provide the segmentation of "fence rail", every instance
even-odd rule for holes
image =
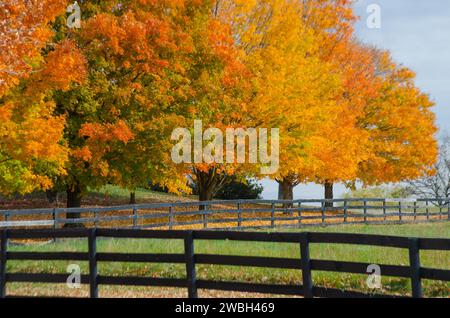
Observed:
[[[357,198],[359,199],[311,200],[295,200],[291,201],[275,200],[246,200],[195,202],[161,203],[109,207],[37,209],[29,210],[0,210],[0,228],[18,228],[22,227],[57,228],[64,226],[82,224],[88,227],[126,228],[141,229],[184,229],[188,227],[195,227],[205,229],[218,229],[271,228],[284,226],[297,227],[312,225],[375,223],[394,223],[450,220],[450,198],[432,199],[377,199]],[[78,213],[80,217],[69,219],[65,216],[69,213]]]
[[[25,230],[0,230],[1,245],[0,258],[0,298],[7,297],[6,289],[7,283],[18,282],[47,283],[66,283],[68,274],[24,273],[7,272],[6,267],[8,261],[38,260],[45,261],[53,260],[84,261],[89,262],[89,275],[81,275],[81,284],[89,285],[91,298],[99,297],[99,285],[142,286],[175,287],[187,289],[189,298],[197,298],[199,289],[302,296],[307,298],[316,297],[397,297],[392,295],[374,294],[320,287],[313,284],[312,271],[321,271],[358,274],[365,274],[370,264],[344,261],[310,259],[310,245],[320,243],[376,246],[405,249],[409,251],[409,266],[391,265],[380,265],[382,276],[409,278],[411,282],[412,296],[416,298],[423,297],[421,283],[422,279],[450,282],[450,270],[421,267],[420,251],[425,250],[450,251],[450,239],[412,238],[390,236],[332,233],[277,233],[218,231],[166,231],[91,229]],[[297,285],[286,285],[223,281],[204,280],[196,278],[196,268],[198,264],[275,268],[299,270],[302,274],[302,282]],[[299,245],[300,258],[275,258],[267,257],[199,254],[195,253],[195,242],[201,240],[221,240],[256,242],[294,243]],[[184,254],[143,254],[99,253],[96,247],[98,238],[114,238],[184,240]],[[125,262],[186,264],[186,277],[182,279],[104,276],[97,270],[99,262]],[[8,251],[8,239],[32,239],[49,237],[70,239],[77,238],[87,239],[88,252],[18,252]]]

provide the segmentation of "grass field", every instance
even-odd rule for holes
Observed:
[[[149,190],[143,188],[139,188],[135,191],[137,203],[159,202],[184,201],[188,201],[197,200],[197,196],[186,195],[182,196],[173,194]],[[109,198],[115,200],[125,201],[125,202],[129,200],[130,194],[128,190],[112,185],[108,185],[103,187],[97,191],[91,191],[87,199],[89,201],[89,197],[94,198]]]
[[[49,203],[44,192],[37,192],[29,195],[22,196],[4,197],[0,196],[0,210],[15,209],[51,208],[58,207],[62,208],[66,206],[66,197],[65,193],[60,193],[59,198],[57,203]],[[111,185],[107,185],[97,190],[91,190],[83,199],[82,206],[86,207],[103,206],[112,206],[129,204],[130,192],[126,189]],[[197,196],[187,195],[181,196],[140,188],[136,190],[136,200],[138,204],[160,202],[172,202],[193,201],[197,200]]]
[[[399,249],[348,245],[314,244],[311,247],[311,258],[318,259],[363,262],[378,264],[408,265],[408,251]],[[301,284],[301,273],[297,270],[290,270],[224,266],[197,265],[197,274],[199,279],[285,284]],[[296,258],[300,257],[298,244],[262,243],[219,241],[198,241],[195,247],[196,253]],[[434,224],[382,225],[361,225],[320,228],[311,228],[307,231],[316,231],[377,234],[404,236],[450,238],[450,223],[432,223]],[[115,275],[175,278],[185,278],[185,265],[169,264],[99,263],[99,275]],[[143,253],[183,253],[183,241],[100,239],[98,245],[98,252]],[[88,296],[86,286],[79,290],[70,289],[63,285],[13,283],[7,285],[8,295],[41,295]],[[100,296],[107,297],[186,297],[186,290],[163,288],[137,288],[100,286]],[[354,290],[368,291],[366,284],[367,276],[324,272],[313,272],[314,285]],[[51,273],[65,273],[69,262],[53,261],[44,262],[30,261],[8,261],[7,272]],[[66,240],[55,243],[32,245],[11,245],[11,251],[87,251],[87,244],[85,240]],[[450,252],[421,251],[422,266],[443,269],[450,269]],[[382,277],[383,289],[376,292],[400,295],[410,294],[410,281],[406,279]],[[450,283],[423,280],[424,295],[435,297],[450,297]],[[259,296],[239,293],[208,292],[199,292],[202,297],[233,296]],[[83,275],[88,273],[88,262],[79,262]]]

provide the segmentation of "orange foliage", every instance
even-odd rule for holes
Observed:
[[[203,185],[220,183],[219,176],[237,174],[254,175],[257,167],[248,165],[221,164],[173,165],[170,156],[170,135],[175,127],[189,127],[193,120],[200,119],[206,128],[250,127],[279,128],[281,135],[280,170],[272,178],[292,184],[310,181],[325,183],[362,181],[368,184],[399,181],[429,173],[436,156],[435,126],[431,99],[414,85],[414,72],[394,64],[388,53],[368,48],[354,40],[353,24],[356,20],[350,0],[316,0],[294,1],[266,0],[139,0],[123,2],[119,8],[116,1],[108,0],[82,4],[83,24],[81,30],[68,30],[65,25],[50,25],[58,15],[64,14],[66,0],[3,0],[0,4],[0,157],[0,193],[25,192],[50,187],[57,176],[62,176],[69,190],[77,186],[99,186],[111,182],[131,189],[152,180],[174,191],[186,190],[185,174],[194,172]]]
[[[40,55],[40,51],[46,44],[53,34],[48,25],[56,16],[64,12],[66,5],[66,0],[1,0],[0,6],[0,98],[9,89],[17,84],[21,78],[28,76],[33,69],[33,66]]]

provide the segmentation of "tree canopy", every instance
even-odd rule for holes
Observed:
[[[77,206],[88,187],[95,188],[110,183],[132,190],[150,181],[174,193],[189,192],[188,177],[196,182],[202,200],[208,200],[229,179],[265,177],[258,169],[265,164],[212,162],[174,163],[171,157],[173,131],[178,127],[193,129],[195,121],[201,120],[204,129],[214,128],[225,133],[228,128],[279,128],[279,169],[269,177],[279,182],[285,199],[291,199],[294,185],[305,182],[316,182],[331,190],[334,182],[353,184],[358,181],[369,185],[413,179],[432,173],[437,154],[436,130],[431,98],[415,85],[413,71],[393,61],[389,53],[360,43],[355,37],[354,24],[357,19],[350,0],[244,0],[122,0],[86,1],[80,4],[82,16],[80,28],[71,28],[66,24],[68,0],[4,0],[0,7],[0,193],[25,193],[54,187],[68,191],[69,206]],[[203,147],[213,140],[203,140]],[[246,148],[246,158],[252,156]]]

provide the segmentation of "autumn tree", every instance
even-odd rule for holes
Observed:
[[[54,39],[55,45],[66,49],[69,58],[52,59],[54,72],[47,74],[46,80],[71,79],[75,83],[67,86],[58,83],[45,93],[46,100],[55,104],[54,114],[65,119],[64,140],[69,149],[69,161],[66,166],[67,175],[58,179],[57,186],[67,191],[68,207],[79,207],[88,187],[97,188],[107,183],[114,183],[132,190],[150,180],[174,192],[187,191],[185,175],[204,168],[200,166],[174,165],[170,156],[172,144],[170,138],[174,127],[187,127],[191,119],[202,118],[208,125],[227,117],[232,122],[241,99],[234,97],[240,87],[247,87],[242,79],[245,74],[243,66],[238,60],[230,30],[212,17],[210,1],[124,1],[119,4],[115,1],[89,2],[82,4],[83,20],[81,30],[67,29],[63,15],[52,24],[56,32]],[[27,91],[39,92],[44,78],[35,77],[24,86]],[[60,55],[53,45],[45,49],[45,58]],[[52,76],[67,67],[64,77]],[[68,217],[78,217],[76,213]]]
[[[392,62],[388,52],[382,52],[351,40],[342,44],[339,50],[335,49],[331,59],[342,73],[344,84],[344,93],[339,99],[344,111],[329,132],[323,135],[324,142],[329,145],[318,150],[316,156],[322,159],[321,169],[315,173],[317,183],[325,184],[325,199],[333,199],[333,183],[340,182],[352,185],[358,180],[369,185],[391,182],[396,182],[415,177],[419,174],[426,173],[435,159],[435,131],[434,118],[430,108],[432,104],[427,96],[414,85],[414,74],[407,68],[399,67]],[[412,150],[408,145],[416,144],[419,149],[430,149],[428,157],[407,152]],[[412,118],[403,116],[402,113],[408,108],[424,125],[418,130]],[[380,166],[375,166],[375,162],[384,163]],[[392,173],[387,173],[387,169],[393,169]]]
[[[74,77],[65,72],[73,70],[74,63],[70,63],[66,68],[55,68],[58,59],[67,59],[68,48],[72,43],[55,44],[51,41],[53,34],[50,24],[65,8],[65,1],[5,0],[0,3],[0,169],[0,192],[4,194],[27,193],[37,189],[47,189],[52,186],[54,178],[65,173],[64,165],[67,159],[67,150],[62,139],[65,117],[54,115],[55,104],[47,98],[47,92],[57,87],[65,89],[73,82],[83,81],[82,65]],[[47,46],[52,46],[53,54],[46,55],[42,53]],[[28,88],[27,83],[35,82],[35,89]]]
[[[437,142],[435,136],[437,129],[435,122],[435,116],[431,109],[434,105],[429,96],[414,85],[415,74],[409,69],[393,62],[388,52],[381,51],[373,49],[376,76],[380,83],[380,88],[378,96],[368,101],[364,109],[364,116],[360,118],[359,126],[369,134],[369,141],[368,158],[359,165],[358,179],[369,185],[410,180],[433,172],[432,168],[436,160],[438,151]]]
[[[51,139],[53,147],[37,148],[38,141],[46,141],[42,134],[19,136],[34,146],[34,152],[52,152],[63,163],[70,154],[64,170],[58,165],[59,178],[56,186],[67,190],[68,207],[78,207],[88,187],[96,188],[110,182],[131,189],[150,180],[176,193],[187,189],[185,175],[191,172],[192,167],[174,165],[170,157],[170,135],[174,127],[186,126],[190,119],[202,117],[206,122],[223,119],[221,112],[234,121],[231,107],[241,107],[234,97],[243,68],[238,61],[229,29],[212,17],[210,1],[166,1],[113,1],[89,2],[82,4],[83,21],[81,30],[67,29],[64,14],[51,23],[57,34],[48,33],[41,41],[42,62],[36,57],[42,70],[33,73],[33,67],[19,64],[14,71],[8,68],[4,82],[11,86],[20,72],[29,76],[17,91],[16,98],[11,97],[3,117],[10,116],[11,103],[27,105],[30,100],[19,96],[39,97],[38,102],[47,105],[46,112],[35,106],[33,114],[51,118],[54,122],[31,122],[50,131],[49,126],[56,131],[46,139]],[[31,53],[28,41],[20,52],[29,52],[23,58],[28,64]],[[53,176],[45,172],[45,186],[50,187]],[[24,158],[30,158],[30,152],[20,152]],[[9,130],[17,133],[19,129],[10,125]],[[52,8],[42,2],[41,10]],[[42,21],[48,24],[52,19],[45,17]],[[193,171],[200,171],[204,167],[196,166]],[[60,141],[63,126],[64,140]]]
[[[190,88],[185,76],[188,55],[192,50],[192,38],[184,31],[191,13],[197,5],[188,1],[124,1],[120,3],[113,1],[85,2],[81,7],[83,19],[80,30],[69,29],[62,23],[56,24],[58,38],[74,40],[87,62],[88,72],[87,79],[83,84],[66,91],[54,90],[52,97],[56,104],[56,113],[67,117],[65,139],[70,149],[70,155],[67,167],[68,175],[60,179],[59,185],[67,189],[68,207],[80,206],[82,198],[89,187],[98,188],[110,182],[132,190],[150,180],[154,181],[176,192],[187,188],[182,170],[170,163],[170,134],[173,128],[183,124],[185,104],[181,103]]]
[[[344,93],[337,100],[343,107],[343,113],[329,132],[324,134],[324,147],[317,151],[316,157],[321,158],[321,169],[315,172],[315,182],[325,185],[325,199],[333,199],[333,183],[340,182],[352,184],[358,180],[371,184],[400,181],[426,172],[435,158],[434,118],[430,110],[431,104],[428,97],[414,86],[414,74],[406,68],[397,66],[392,62],[388,52],[382,52],[360,44],[352,38],[352,29],[347,28],[347,36],[336,39],[336,43],[331,42],[330,50],[324,49],[323,58],[332,62],[340,73],[343,80]],[[419,118],[424,127],[418,130],[412,118],[403,117],[402,121],[392,119],[401,115],[398,110],[401,99],[402,107],[414,109],[413,114]],[[406,153],[408,146],[414,143],[420,148],[431,149],[430,156],[426,158],[417,154]],[[383,146],[376,150],[376,146],[380,130],[384,131],[383,138]],[[384,121],[382,128],[372,120],[374,116]],[[384,162],[384,167],[373,165],[375,161]],[[389,165],[396,173],[386,174]],[[388,114],[382,111],[383,106],[390,110]],[[392,146],[397,149],[389,154]],[[364,173],[372,174],[371,179]]]
[[[329,133],[334,131],[335,123],[344,118],[345,105],[339,102],[344,92],[341,75],[329,58],[330,52],[351,34],[354,17],[350,8],[350,1],[305,1],[301,2],[261,0],[257,1],[218,1],[218,8],[222,7],[224,19],[230,21],[239,45],[243,48],[246,54],[246,64],[256,76],[255,80],[256,94],[249,111],[252,121],[263,127],[279,127],[281,136],[280,153],[280,170],[272,176],[280,185],[281,199],[293,200],[293,188],[300,183],[314,181],[319,170],[327,158],[317,156],[317,151],[327,146]]]
[[[187,101],[192,108],[188,118],[201,120],[205,129],[210,128],[219,129],[226,138],[226,128],[246,129],[249,124],[246,117],[246,112],[252,91],[250,83],[251,75],[243,63],[243,53],[235,44],[231,28],[226,24],[220,21],[211,1],[207,11],[197,17],[191,32],[196,39],[194,43],[195,47],[188,76],[191,83],[192,93]],[[244,173],[246,165],[229,162],[224,158],[210,162],[195,163],[192,167],[192,176],[197,185],[200,201],[206,201],[211,200],[217,191],[234,177]],[[225,157],[227,149],[223,146],[222,153]],[[213,140],[205,140],[203,147]]]
[[[435,158],[436,148],[434,134],[436,130],[433,115],[430,111],[431,104],[427,96],[414,86],[414,74],[406,68],[395,65],[387,53],[361,45],[353,37],[353,23],[356,19],[348,1],[320,1],[315,10],[307,0],[305,3],[309,8],[306,20],[316,31],[325,30],[330,27],[336,31],[331,36],[325,35],[321,51],[323,59],[332,63],[339,72],[343,82],[343,94],[339,96],[337,102],[343,106],[338,119],[328,132],[322,135],[323,147],[317,148],[316,156],[321,164],[315,172],[315,181],[324,185],[326,199],[333,199],[333,183],[340,182],[353,184],[357,179],[371,185],[387,182],[395,182],[427,172]],[[417,123],[410,117],[402,117],[400,109],[410,108],[421,123],[419,130]],[[330,14],[321,12],[324,7],[335,5],[339,9]],[[425,158],[419,149],[430,149],[429,156]],[[379,126],[374,117],[383,118],[383,124]],[[414,154],[410,153],[412,143],[418,147]],[[383,147],[377,148],[377,143],[382,140]],[[375,162],[384,163],[380,166],[375,166]],[[391,111],[382,112],[383,107]],[[383,137],[377,135],[384,130]],[[390,168],[393,173],[386,173]]]
[[[352,10],[352,1],[303,1],[301,10],[303,21],[307,28],[311,30],[317,44],[317,49],[313,52],[313,56],[317,56],[322,62],[331,65],[329,72],[339,78],[339,87],[333,98],[335,105],[331,116],[319,123],[320,127],[312,136],[313,141],[310,156],[315,164],[311,166],[302,181],[310,181],[324,185],[326,199],[333,199],[333,186],[335,182],[352,180],[356,178],[358,165],[365,157],[364,149],[367,139],[367,134],[358,127],[357,120],[362,115],[365,100],[373,96],[374,89],[371,80],[371,72],[373,68],[369,62],[370,60],[364,49],[353,40],[353,25],[357,18]],[[333,204],[327,201],[327,207]]]
[[[51,38],[53,34],[49,24],[56,16],[61,14],[65,8],[65,0],[5,0],[0,3],[0,52],[3,52],[0,56],[0,97],[12,87],[18,84],[21,79],[28,76],[32,72],[38,70],[39,63],[41,62],[41,50],[48,42]]]
[[[282,129],[281,168],[275,178],[280,184],[280,198],[291,200],[294,186],[304,182],[316,182],[324,185],[326,199],[333,199],[333,184],[337,182],[353,183],[357,180],[369,181],[362,176],[362,167],[373,166],[369,171],[380,175],[371,182],[383,182],[389,180],[400,180],[408,174],[414,175],[425,169],[433,159],[433,154],[426,161],[418,155],[407,164],[406,156],[397,167],[397,178],[390,178],[385,175],[382,166],[374,167],[371,162],[384,160],[381,149],[374,150],[376,125],[372,121],[370,127],[365,125],[373,115],[373,105],[383,100],[386,107],[395,105],[396,94],[386,94],[386,79],[374,54],[374,50],[359,43],[354,38],[353,25],[357,18],[354,14],[351,1],[329,0],[293,2],[263,0],[253,1],[222,0],[217,2],[216,9],[222,9],[224,20],[229,20],[238,43],[246,52],[246,63],[256,75],[257,91],[255,102],[249,109],[255,110],[255,117],[267,125],[277,125]],[[409,100],[403,99],[404,107],[420,108],[415,114],[424,120],[424,127],[419,134],[418,129],[405,134],[422,141],[424,147],[433,146],[433,121],[426,96],[416,89],[411,78],[403,78],[398,86],[405,86],[402,92],[410,96]],[[395,132],[411,129],[414,121],[396,126],[391,122],[393,136],[384,135],[385,144],[396,139]],[[407,77],[412,73],[403,68],[403,75]],[[375,110],[376,116],[384,116],[382,112]],[[403,152],[398,148],[397,159]],[[398,171],[403,164],[406,171]],[[410,140],[403,140],[406,145]]]
[[[334,65],[334,69],[339,72],[342,83],[342,93],[336,96],[336,101],[340,107],[337,111],[335,119],[331,123],[324,125],[322,134],[318,135],[320,147],[316,147],[313,156],[319,161],[314,173],[314,182],[324,185],[325,193],[325,199],[333,199],[333,184],[340,182],[346,183],[356,180],[358,176],[358,168],[361,163],[368,158],[368,150],[369,136],[368,132],[359,126],[359,122],[365,114],[364,110],[368,101],[378,96],[379,85],[375,78],[374,67],[371,50],[353,40],[348,40],[335,47],[333,51],[327,58]],[[333,206],[332,202],[326,202],[326,206]]]
[[[87,43],[92,52],[86,54],[102,61],[96,68],[110,64],[112,69],[108,74],[115,81],[102,96],[114,95],[106,104],[102,98],[102,107],[105,111],[104,118],[111,122],[122,116],[132,136],[127,140],[119,140],[109,131],[97,123],[84,123],[78,131],[84,139],[77,151],[88,160],[89,166],[85,171],[92,172],[95,165],[102,164],[95,177],[96,182],[102,183],[106,179],[131,189],[147,179],[175,193],[186,189],[185,175],[189,174],[198,185],[200,200],[210,200],[215,192],[233,175],[238,174],[238,165],[218,163],[203,163],[176,165],[171,161],[170,133],[177,127],[192,127],[194,120],[202,120],[205,129],[214,127],[223,131],[228,127],[244,127],[242,114],[251,91],[248,81],[249,74],[240,59],[240,52],[235,46],[230,27],[218,20],[213,11],[212,1],[168,1],[161,4],[139,4],[132,2],[121,6],[120,13],[97,15],[86,22],[81,31],[81,43]],[[110,43],[119,47],[99,46],[98,42],[104,39],[118,36],[120,40]],[[142,30],[135,25],[137,17],[151,19],[142,24]],[[145,9],[161,20],[160,25],[156,24],[155,16],[137,14]],[[147,37],[152,36],[149,47],[141,48]],[[150,23],[160,27],[150,30],[145,26]],[[108,143],[118,141],[119,145],[105,147]],[[150,62],[143,66],[142,55]],[[170,5],[170,14],[162,9]],[[83,162],[76,157],[75,163]],[[104,107],[110,103],[115,107]],[[107,62],[101,59],[107,55]],[[106,136],[110,136],[111,140],[105,140]]]
[[[203,129],[214,128],[223,133],[229,128],[280,128],[280,168],[271,177],[279,183],[283,199],[293,199],[293,189],[297,184],[311,181],[325,185],[326,198],[332,198],[332,185],[337,182],[374,184],[412,179],[430,172],[436,155],[435,127],[430,98],[414,86],[414,73],[394,63],[388,53],[366,47],[353,39],[355,17],[350,0],[283,1],[275,0],[164,0],[88,1],[81,4],[82,18],[81,29],[68,29],[64,12],[65,1],[7,0],[0,3],[0,120],[0,192],[24,192],[56,186],[67,191],[68,207],[78,207],[88,188],[98,188],[110,182],[132,190],[150,180],[175,193],[188,191],[186,176],[190,176],[197,184],[201,200],[210,200],[218,189],[232,177],[263,176],[258,171],[262,165],[229,163],[221,161],[175,164],[171,157],[173,131],[177,127],[192,127],[195,120],[202,120]],[[205,140],[201,147],[207,146],[212,140]]]

